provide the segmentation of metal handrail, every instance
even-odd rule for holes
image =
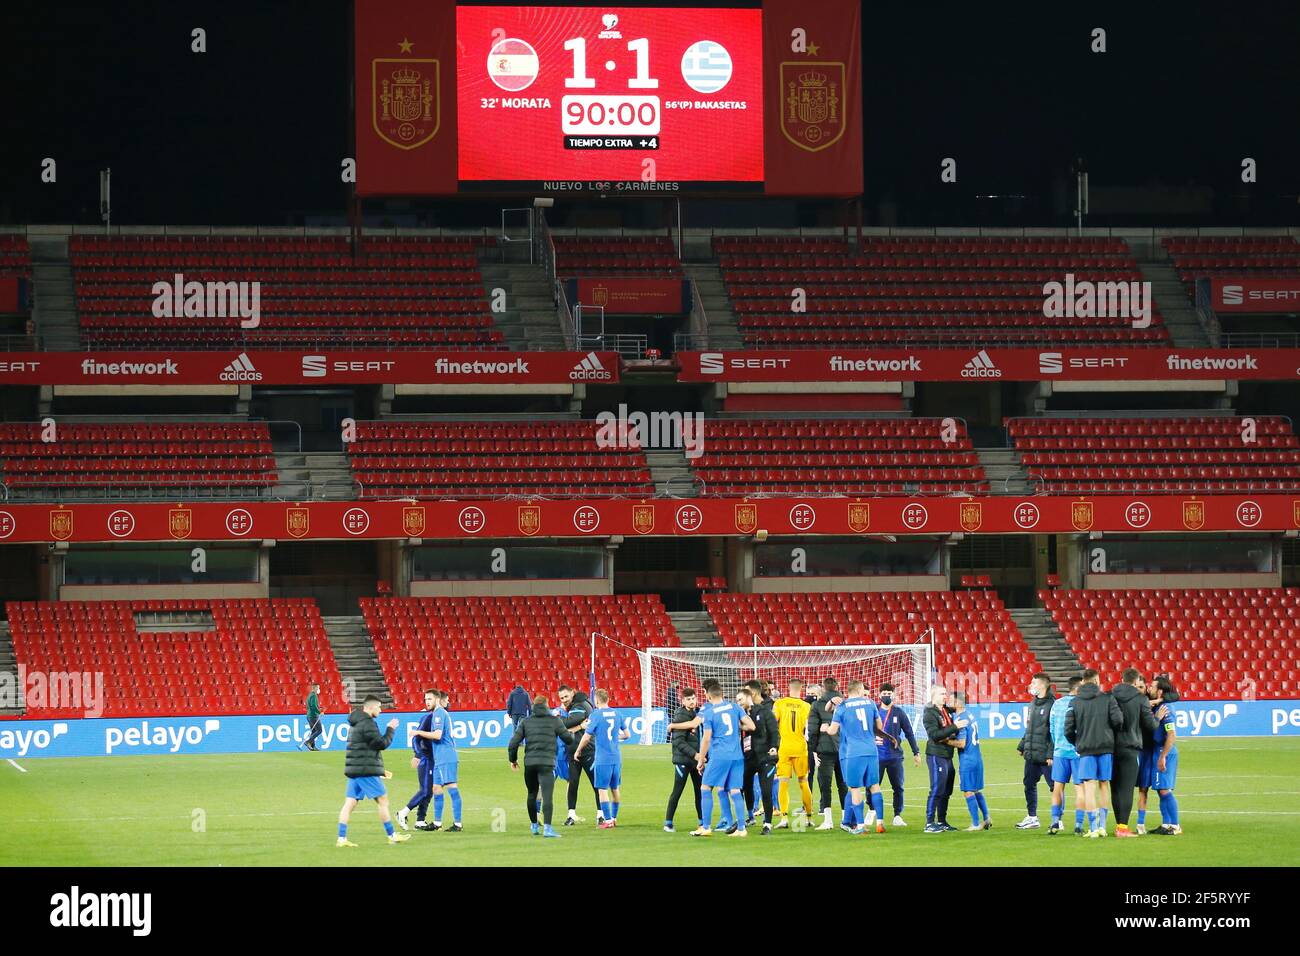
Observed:
[[[349,486],[353,492],[353,496],[358,499],[362,498],[365,493],[364,483],[352,475],[344,476],[335,475],[318,482],[308,482],[308,494],[310,498],[315,499],[322,497],[327,488],[345,481],[349,482]]]
[[[293,425],[297,432],[297,442],[296,453],[302,453],[302,428],[300,424],[292,420],[274,420],[250,417],[247,421],[264,423],[269,426],[274,425]]]

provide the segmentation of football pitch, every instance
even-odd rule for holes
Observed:
[[[995,829],[979,833],[923,834],[926,768],[907,764],[906,828],[856,838],[840,831],[778,831],[769,836],[690,838],[695,823],[689,788],[678,812],[676,834],[661,831],[672,776],[666,747],[624,747],[623,805],[616,831],[596,830],[592,795],[585,782],[578,809],[586,825],[560,828],[562,840],[545,840],[529,835],[522,776],[509,770],[504,750],[465,750],[461,755],[465,833],[415,833],[405,845],[387,845],[372,802],[357,807],[350,830],[355,850],[333,846],[344,784],[342,752],[18,760],[20,768],[0,761],[0,866],[526,865],[571,865],[576,859],[625,866],[728,865],[865,865],[1144,866],[1293,865],[1300,856],[1300,739],[1221,738],[1180,741],[1178,792],[1184,836],[1121,841],[1047,837],[1048,801],[1040,785],[1040,831],[1019,832],[1013,826],[1025,815],[1020,762],[1012,741],[985,741],[986,791]],[[394,812],[416,789],[407,750],[387,754]],[[970,824],[964,801],[958,792],[952,800],[949,821],[960,828]],[[1154,793],[1147,826],[1160,822]],[[557,825],[564,817],[563,790],[557,792]],[[1066,824],[1073,825],[1072,803],[1067,803]]]

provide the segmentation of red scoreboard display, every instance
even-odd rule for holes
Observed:
[[[762,32],[760,9],[593,7],[589,8],[460,6],[456,12],[456,52],[459,179],[463,188],[572,188],[655,192],[661,182],[703,189],[760,189],[764,178]]]
[[[694,0],[678,7],[666,0],[647,6],[546,3],[532,5],[444,0],[354,0],[356,195],[361,196],[539,196],[572,193],[643,196],[692,194],[849,197],[861,194],[863,161],[860,0]]]

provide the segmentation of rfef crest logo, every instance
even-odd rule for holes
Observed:
[[[845,83],[846,68],[844,62],[783,62],[780,66],[781,100],[780,124],[784,136],[797,147],[812,152],[820,151],[836,143],[844,134],[846,127],[845,117],[847,109]]]
[[[753,504],[737,504],[735,508],[735,526],[738,532],[745,534],[753,533],[757,528],[758,524],[757,511],[757,506]]]
[[[286,509],[285,518],[286,533],[292,537],[301,538],[308,534],[310,527],[310,512],[308,508],[302,507],[291,507]]]
[[[168,516],[168,530],[173,538],[182,539],[189,538],[192,532],[192,522],[193,514],[192,509],[184,508],[169,509]]]
[[[72,536],[74,524],[74,513],[69,509],[55,509],[50,511],[50,535],[57,540],[66,540]]]
[[[409,506],[402,509],[402,523],[403,533],[408,537],[421,537],[426,529],[426,509],[422,506]]]
[[[978,531],[982,524],[982,503],[974,501],[962,503],[959,508],[959,522],[962,530],[968,533]]]
[[[643,504],[633,505],[633,527],[635,532],[639,534],[647,534],[654,530],[655,522],[655,510],[653,505]]]
[[[1182,503],[1182,522],[1187,530],[1198,531],[1205,526],[1205,502],[1193,499]]]
[[[435,59],[376,58],[372,62],[372,125],[378,136],[391,145],[404,150],[413,150],[430,141],[438,132],[440,125],[440,63]]]
[[[534,536],[540,532],[542,514],[540,505],[524,505],[518,507],[517,520],[517,526],[520,533],[526,536]]]
[[[848,527],[855,533],[862,533],[868,530],[870,526],[870,503],[856,502],[848,504]]]
[[[1094,505],[1091,501],[1081,500],[1071,504],[1071,521],[1074,528],[1079,531],[1089,531],[1094,525]]]

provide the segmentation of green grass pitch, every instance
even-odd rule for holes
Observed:
[[[0,762],[0,865],[134,866],[385,865],[568,865],[574,858],[637,866],[770,864],[787,866],[836,864],[1145,866],[1292,865],[1300,858],[1300,739],[1225,739],[1180,740],[1179,796],[1184,836],[1092,841],[1013,829],[1024,814],[1020,761],[1010,741],[985,741],[987,795],[995,828],[985,833],[922,834],[925,768],[907,765],[907,828],[854,838],[842,832],[778,832],[768,837],[691,839],[695,819],[688,799],[679,810],[676,835],[660,829],[671,783],[667,747],[624,747],[624,802],[617,831],[596,830],[591,793],[585,783],[578,810],[589,823],[562,830],[562,840],[531,838],[524,810],[522,774],[510,771],[503,750],[466,750],[460,756],[466,831],[460,835],[413,833],[410,843],[387,845],[371,802],[354,812],[350,834],[357,849],[335,849],[336,815],[343,797],[342,752],[315,753],[38,759],[18,762],[25,771]],[[392,751],[387,758],[394,811],[415,789],[408,751]],[[969,824],[964,801],[955,793],[949,820],[960,827]],[[1040,817],[1048,816],[1046,790],[1040,787]],[[1154,797],[1147,824],[1159,823]]]

